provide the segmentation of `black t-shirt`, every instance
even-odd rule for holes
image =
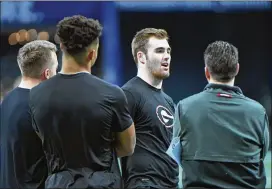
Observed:
[[[30,93],[30,103],[33,119],[34,126],[42,139],[44,149],[47,159],[49,174],[50,174],[46,181],[46,187],[61,188],[71,187],[80,188],[84,188],[91,187],[95,188],[106,187],[120,187],[120,172],[118,171],[117,158],[113,146],[113,132],[122,132],[132,125],[132,120],[129,114],[126,98],[121,88],[108,83],[88,73],[79,73],[70,75],[58,74],[52,78],[42,83],[38,86],[32,89]]]
[[[175,106],[171,98],[165,94],[162,90],[153,87],[138,77],[134,77],[122,87],[127,97],[130,112],[135,124],[136,134],[137,140],[135,150],[133,155],[128,157],[122,158],[122,171],[125,183],[125,187],[128,188],[142,187],[147,186],[157,188],[170,188],[177,187],[178,183],[178,166],[172,158],[166,154],[166,152],[171,142],[174,119]]]
[[[0,168],[1,166],[0,181],[0,188],[44,188],[44,184],[47,174],[46,160],[42,149],[42,145],[41,141],[35,132],[32,126],[29,105],[29,89],[25,89],[17,87],[6,96],[1,105],[1,147],[0,151],[1,157],[1,161]]]

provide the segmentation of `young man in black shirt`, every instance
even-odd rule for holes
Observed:
[[[56,74],[58,63],[56,53],[56,46],[48,41],[36,40],[37,41],[30,42],[23,46],[19,51],[17,59],[19,67],[21,71],[22,78],[19,86],[12,90],[4,99],[1,105],[1,147],[0,151],[1,156],[0,173],[0,188],[44,188],[44,184],[47,174],[47,169],[45,157],[40,140],[32,126],[29,104],[29,97],[30,89],[44,80],[46,80]]]
[[[125,188],[174,188],[178,186],[178,166],[175,161],[170,158],[166,153],[172,138],[172,132],[174,121],[174,116],[175,106],[171,98],[162,91],[162,83],[165,78],[169,77],[170,73],[171,49],[168,43],[168,35],[166,31],[162,29],[146,28],[136,34],[132,42],[132,51],[134,59],[138,69],[138,74],[122,87],[127,97],[130,113],[134,121],[135,125],[137,140],[134,154],[129,157],[122,158],[122,171],[125,184]]]
[[[121,88],[104,81],[89,73],[97,58],[99,43],[99,38],[101,34],[102,28],[98,21],[77,15],[72,17],[65,18],[58,23],[57,28],[57,34],[61,42],[60,46],[63,53],[61,72],[51,79],[32,89],[30,95],[30,105],[32,113],[34,126],[42,139],[43,145],[47,160],[49,175],[45,183],[45,188],[120,188],[121,179],[116,158],[133,154],[136,140],[134,124],[129,114],[125,95]]]
[[[243,95],[241,89],[234,85],[235,76],[239,73],[238,49],[226,41],[217,41],[210,44],[206,49],[204,54],[205,68],[205,74],[209,84],[205,87],[204,91],[182,100],[178,103],[177,108],[176,116],[180,121],[180,125],[175,129],[174,136],[181,136],[182,152],[181,157],[183,169],[183,188],[189,188],[193,187],[210,188],[265,188],[266,182],[265,168],[263,161],[269,148],[268,118],[262,105],[255,101]]]

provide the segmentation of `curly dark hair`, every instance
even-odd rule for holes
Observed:
[[[70,17],[66,17],[57,24],[57,35],[59,38],[64,48],[67,53],[73,56],[84,51],[85,49],[98,39],[101,35],[102,31],[102,27],[98,20],[96,20],[79,15],[77,15]]]
[[[236,47],[231,44],[227,42],[221,41],[216,41],[210,44],[209,44],[204,53],[204,58],[205,64],[207,67],[211,75],[216,81],[223,82],[227,82],[231,80],[237,75],[238,55],[238,51]]]

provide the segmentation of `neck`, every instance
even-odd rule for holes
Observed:
[[[20,83],[18,87],[27,89],[31,89],[39,84],[41,81],[40,79],[35,79],[23,76]]]
[[[91,67],[88,67],[88,65],[84,66],[83,65],[79,65],[72,57],[67,57],[63,56],[62,59],[62,68],[60,72],[60,73],[67,74],[74,74],[80,72],[86,72],[91,73]]]
[[[232,81],[226,82],[220,82],[215,80],[211,78],[209,82],[209,83],[216,84],[226,85],[230,86],[234,86],[234,79],[230,80]]]
[[[158,79],[154,77],[151,73],[147,71],[141,70],[138,69],[138,71],[137,76],[143,80],[150,85],[158,89],[161,89],[162,87],[163,80],[162,79]]]

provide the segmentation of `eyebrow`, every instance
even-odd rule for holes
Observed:
[[[154,50],[156,50],[165,49],[165,47],[159,47]],[[167,47],[166,49],[172,51],[171,50],[171,47]]]

